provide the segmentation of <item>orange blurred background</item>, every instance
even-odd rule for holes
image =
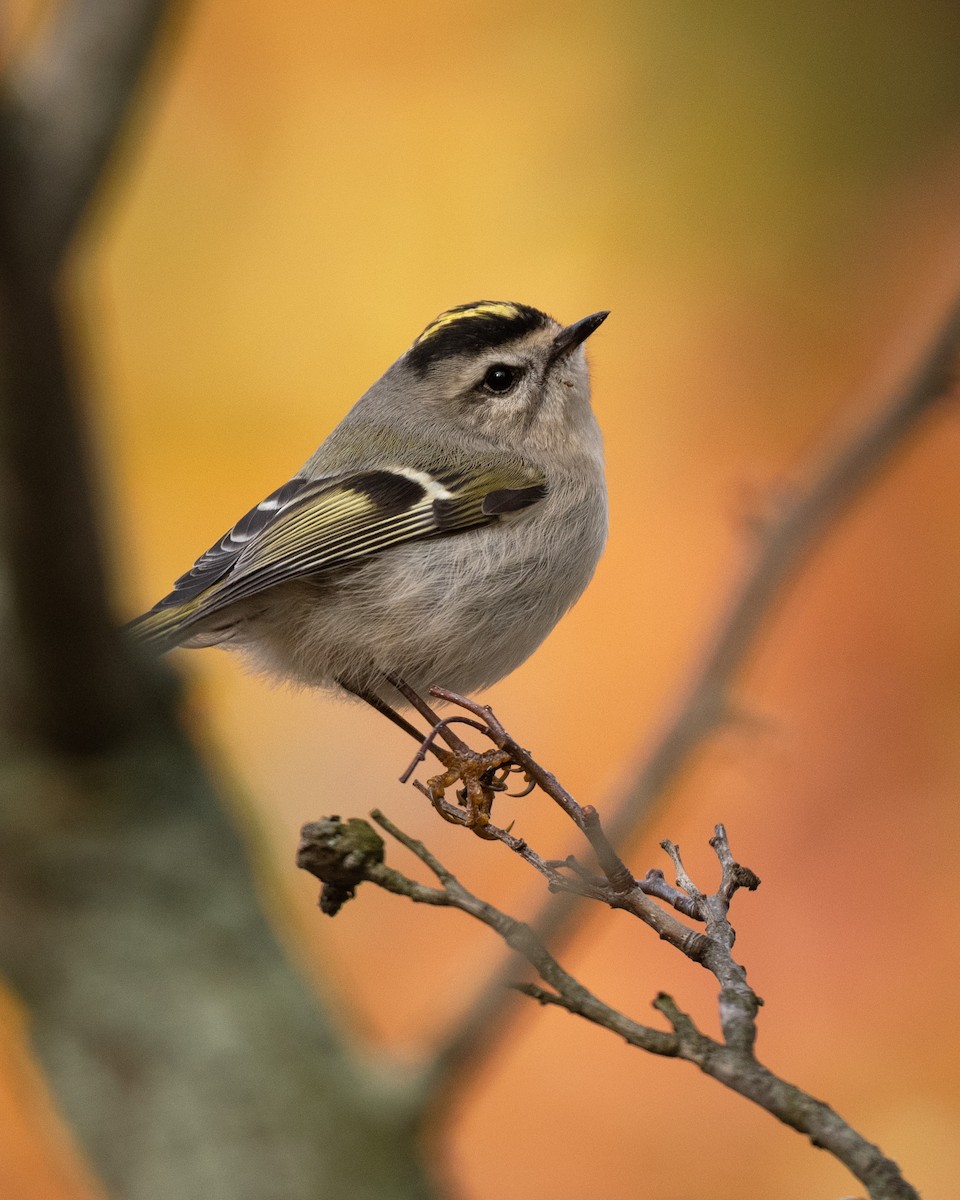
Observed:
[[[960,8],[930,0],[790,6],[673,2],[324,4],[207,0],[169,41],[117,169],[87,230],[72,280],[123,616],[145,608],[240,514],[294,472],[357,396],[441,309],[476,298],[518,299],[569,321],[604,307],[613,314],[590,344],[596,408],[608,442],[611,542],[589,592],[533,659],[487,696],[510,729],[582,799],[607,809],[694,668],[748,549],[749,521],[835,431],[869,410],[911,366],[960,283]],[[960,953],[952,924],[960,899],[960,415],[945,408],[834,531],[771,621],[737,695],[753,719],[713,740],[660,809],[632,859],[638,871],[664,863],[657,841],[674,838],[702,884],[716,877],[707,841],[716,820],[727,822],[735,852],[765,883],[734,903],[738,953],[764,999],[758,1052],[769,1066],[828,1102],[896,1160],[927,1199],[952,1195],[960,1172],[960,1057],[948,1042],[960,991]],[[457,914],[423,911],[371,890],[330,923],[315,910],[316,885],[292,867],[299,824],[323,814],[363,815],[376,804],[429,845],[475,890],[519,915],[535,909],[541,886],[504,852],[439,823],[397,778],[411,754],[405,738],[370,712],[272,686],[217,652],[179,655],[197,735],[257,810],[284,935],[362,1034],[405,1056],[421,1053],[499,956],[494,937]],[[462,1197],[709,1196],[775,1196],[782,1200],[855,1193],[857,1184],[833,1160],[689,1067],[644,1056],[565,1014],[527,1006],[456,1115],[446,1167]],[[97,1196],[19,1045],[24,1018],[10,997],[0,1011],[0,1181],[21,1200]],[[710,1032],[716,1029],[713,981],[622,916],[594,912],[562,957],[588,986],[644,1021],[657,990],[668,989]],[[571,835],[542,798],[516,802],[517,829],[544,853],[565,852]],[[12,5],[13,29],[29,29],[31,4]]]

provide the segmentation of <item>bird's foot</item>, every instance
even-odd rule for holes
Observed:
[[[442,749],[440,757],[446,769],[443,773],[432,777],[422,789],[437,812],[446,820],[469,828],[480,836],[490,823],[493,800],[497,792],[505,790],[505,779],[512,765],[510,755],[505,751],[496,748],[479,753],[464,746],[456,751]],[[458,783],[462,785],[456,791],[458,807],[446,800],[446,790]]]

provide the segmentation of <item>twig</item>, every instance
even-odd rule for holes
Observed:
[[[377,823],[431,870],[442,887],[431,888],[385,865],[382,856],[382,842],[378,848],[369,837],[344,828],[334,816],[304,827],[297,863],[325,882],[320,906],[331,885],[340,886],[347,870],[353,888],[363,879],[393,893],[426,905],[459,909],[494,930],[511,948],[522,955],[557,995],[578,1012],[641,1047],[662,1055],[676,1054],[677,1043],[672,1034],[641,1025],[603,1003],[563,969],[529,927],[473,894],[424,844],[405,833],[378,809],[370,814]],[[431,1070],[422,1076],[421,1091],[425,1101],[433,1101],[434,1081]],[[367,823],[353,820],[351,828]],[[358,853],[360,843],[370,848]]]
[[[897,1166],[825,1104],[772,1072],[755,1058],[756,1018],[762,1002],[748,984],[744,968],[732,957],[735,935],[728,918],[730,902],[740,888],[755,890],[760,881],[753,872],[734,861],[724,826],[718,825],[711,843],[723,871],[716,891],[709,895],[698,888],[685,870],[678,847],[667,841],[663,846],[676,867],[680,882],[706,926],[706,933],[670,940],[691,959],[710,970],[720,983],[719,1006],[722,1042],[705,1035],[667,993],[660,993],[652,1004],[671,1024],[672,1034],[639,1023],[603,1002],[564,969],[531,928],[474,895],[423,843],[409,836],[377,810],[372,819],[429,868],[441,887],[428,887],[385,865],[382,842],[364,821],[352,821],[345,827],[336,817],[305,827],[298,862],[324,881],[321,908],[331,887],[341,887],[346,874],[352,891],[363,879],[417,903],[456,908],[491,928],[535,969],[546,987],[524,981],[513,987],[543,1004],[560,1007],[619,1035],[629,1044],[658,1055],[682,1058],[811,1139],[814,1145],[828,1150],[864,1184],[873,1200],[919,1200],[916,1192],[903,1178]],[[420,1091],[425,1103],[436,1103],[436,1066],[429,1063],[421,1078]],[[635,880],[629,892],[638,907],[622,904],[646,921],[645,906],[651,904]],[[629,889],[606,885],[609,893],[627,902]],[[611,903],[601,887],[596,898]],[[675,918],[661,911],[661,915],[677,926]]]

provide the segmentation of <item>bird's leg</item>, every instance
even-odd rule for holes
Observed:
[[[424,745],[438,757],[447,770],[427,781],[426,790],[432,804],[445,819],[465,824],[479,834],[489,822],[495,789],[492,785],[495,772],[510,762],[509,754],[497,748],[482,752],[475,751],[450,728],[451,718],[441,719],[425,700],[399,676],[388,673],[387,680],[419,713],[433,723],[432,731]],[[445,790],[459,781],[464,785],[457,792],[459,804],[467,809],[466,820],[459,821],[444,799]],[[443,737],[450,749],[446,751],[436,746],[434,740],[436,735]],[[483,730],[483,726],[468,720],[464,722]]]
[[[338,679],[338,684],[346,691],[362,700],[405,732],[423,747],[430,737],[425,737],[416,727],[393,709],[375,693]],[[443,762],[446,752],[437,755]],[[426,749],[434,749],[431,745]]]
[[[385,677],[390,684],[406,699],[408,703],[428,721],[433,729],[443,738],[456,754],[470,748],[454,733],[443,720],[418,693],[399,676],[389,672]]]

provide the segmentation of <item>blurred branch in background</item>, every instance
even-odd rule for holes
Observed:
[[[0,782],[0,963],[28,1013],[31,1039],[58,1102],[103,1181],[116,1196],[316,1199],[318,1195],[413,1198],[430,1195],[415,1135],[420,1112],[389,1072],[375,1072],[355,1059],[318,1000],[285,958],[260,909],[257,881],[217,791],[172,717],[173,689],[158,687],[157,670],[135,661],[112,625],[80,391],[58,295],[65,254],[121,136],[171,5],[153,0],[70,0],[55,9],[48,29],[9,69],[0,106],[0,478],[3,497],[3,562],[10,602],[5,640],[16,651],[17,679],[8,666],[2,681],[5,753]]]
[[[617,844],[630,835],[637,823],[674,780],[698,745],[723,722],[737,717],[730,690],[755,647],[761,631],[784,592],[824,536],[919,430],[939,403],[953,396],[960,356],[960,304],[958,300],[912,376],[865,423],[810,467],[807,480],[773,495],[769,513],[761,513],[755,529],[755,549],[689,687],[623,798],[622,805],[611,824],[611,835]]]

